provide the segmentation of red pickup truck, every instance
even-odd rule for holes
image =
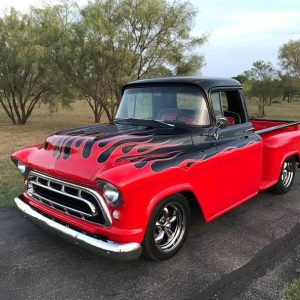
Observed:
[[[178,77],[134,81],[123,87],[121,102],[114,123],[60,131],[47,138],[43,144],[24,149],[15,153],[10,157],[24,176],[25,192],[14,200],[15,205],[25,217],[59,235],[105,256],[123,259],[136,259],[141,253],[153,260],[168,259],[178,251],[186,239],[190,225],[191,213],[191,203],[196,203],[205,221],[209,222],[251,198],[261,191],[269,188],[278,193],[285,193],[291,188],[300,156],[300,139],[299,122],[249,119],[240,83],[232,79]]]

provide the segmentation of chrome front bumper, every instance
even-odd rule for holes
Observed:
[[[131,243],[121,244],[115,243],[111,241],[105,241],[92,237],[61,224],[41,214],[32,208],[21,199],[21,197],[14,197],[14,203],[19,212],[26,218],[44,228],[49,231],[50,231],[67,240],[72,242],[100,255],[120,260],[132,260],[136,259],[141,255],[142,249],[140,244],[136,243]]]

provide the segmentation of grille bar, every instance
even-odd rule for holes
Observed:
[[[37,193],[32,192],[28,192],[28,193],[30,196],[36,198],[34,199],[39,199],[43,201],[43,203],[45,202],[49,203],[52,208],[54,208],[54,206],[58,206],[64,209],[66,213],[70,213],[68,212],[71,211],[83,216],[80,218],[85,219],[84,216],[92,217],[92,215],[75,209],[67,206],[65,205],[60,204],[54,201],[48,199],[42,196],[37,194]]]
[[[48,181],[47,185],[40,184],[38,181],[38,178],[37,176],[36,179],[37,181],[30,181],[31,184],[36,185],[38,186],[63,195],[67,195],[67,196],[77,200],[80,201],[81,201],[88,205],[92,213],[90,214],[85,214],[88,215],[91,217],[96,216],[98,213],[95,206],[89,201],[86,200],[82,198],[78,197],[66,192],[65,190],[65,186],[63,184],[61,190],[58,190],[50,187],[50,181]],[[79,189],[78,195],[81,195],[81,191]],[[53,200],[52,202],[54,202]]]
[[[105,227],[110,227],[112,223],[111,217],[109,211],[103,198],[94,190],[58,179],[33,171],[28,173],[27,184],[27,194],[34,199],[50,207],[58,210],[69,215],[95,223],[99,224]]]

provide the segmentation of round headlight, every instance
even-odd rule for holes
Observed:
[[[104,183],[102,186],[102,191],[104,196],[109,203],[114,206],[118,206],[122,203],[122,199],[120,195],[120,193],[116,187],[109,183]]]
[[[26,167],[22,162],[18,161],[17,161],[17,167],[21,174],[24,175],[26,172]]]

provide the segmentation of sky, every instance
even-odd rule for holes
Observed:
[[[202,75],[213,76],[226,76],[230,77],[240,74],[245,70],[249,69],[254,61],[259,60],[269,61],[275,66],[277,66],[277,61],[278,51],[280,47],[291,39],[300,39],[300,0],[207,0],[193,0],[192,2],[199,10],[195,25],[194,32],[199,35],[204,31],[210,33],[208,44],[200,51],[204,54],[206,61],[206,66],[202,71]]]
[[[207,44],[200,49],[200,53],[204,55],[206,64],[201,73],[204,76],[221,76],[230,77],[235,76],[250,68],[253,62],[257,60],[262,60],[270,62],[277,67],[277,61],[278,51],[280,47],[291,39],[300,39],[300,0],[190,0],[197,9],[198,13],[194,23],[193,31],[193,35],[200,36],[204,33],[210,34]],[[38,0],[0,0],[0,16],[8,8],[13,5],[19,11],[26,12],[31,5],[41,5],[42,1]],[[77,2],[82,6],[87,0],[78,0]],[[47,3],[57,3],[57,0],[48,0]]]

